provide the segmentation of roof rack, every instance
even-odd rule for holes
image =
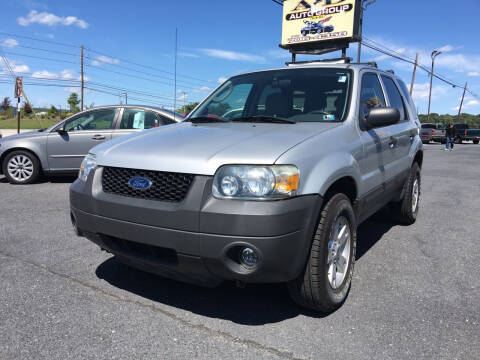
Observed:
[[[286,62],[287,67],[288,66],[295,65],[300,65],[316,63],[321,63],[342,64],[349,64],[352,60],[352,58],[347,57],[349,58],[342,58],[324,59],[312,60],[302,61],[298,61]]]
[[[373,67],[378,68],[377,62],[352,63],[352,58],[348,57],[349,58],[340,58],[328,59],[310,60],[304,61],[286,62],[285,64],[288,66],[302,65],[319,63],[322,64],[339,64],[360,65],[365,65]]]

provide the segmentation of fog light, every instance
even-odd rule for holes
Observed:
[[[259,256],[256,251],[252,249],[247,247],[248,248],[243,248],[240,253],[240,263],[244,266],[250,269],[255,268],[258,264],[260,260]]]

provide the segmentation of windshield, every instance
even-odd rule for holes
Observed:
[[[200,107],[190,115],[189,119],[211,118],[232,121],[243,119],[250,120],[261,117],[265,122],[268,118],[287,119],[291,122],[342,122],[347,114],[349,97],[351,85],[351,71],[344,69],[334,69],[304,68],[300,69],[274,70],[242,75],[231,78],[206,99]]]

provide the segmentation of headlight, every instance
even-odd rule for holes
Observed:
[[[91,154],[88,154],[83,160],[80,167],[78,178],[82,181],[86,182],[86,181],[91,170],[95,168],[97,164],[96,165],[96,160],[95,155]]]
[[[213,194],[216,198],[227,199],[262,200],[272,200],[295,196],[297,192],[299,181],[299,171],[294,165],[278,165],[268,166],[246,165],[226,165],[218,169],[214,177],[213,184]]]

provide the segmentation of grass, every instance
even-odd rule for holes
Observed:
[[[38,129],[50,127],[50,126],[59,122],[60,120],[59,118],[55,119],[41,119],[37,120],[33,118],[32,119],[27,118],[21,119],[20,123],[21,125],[21,129]],[[17,118],[14,119],[0,120],[0,129],[17,129]]]

